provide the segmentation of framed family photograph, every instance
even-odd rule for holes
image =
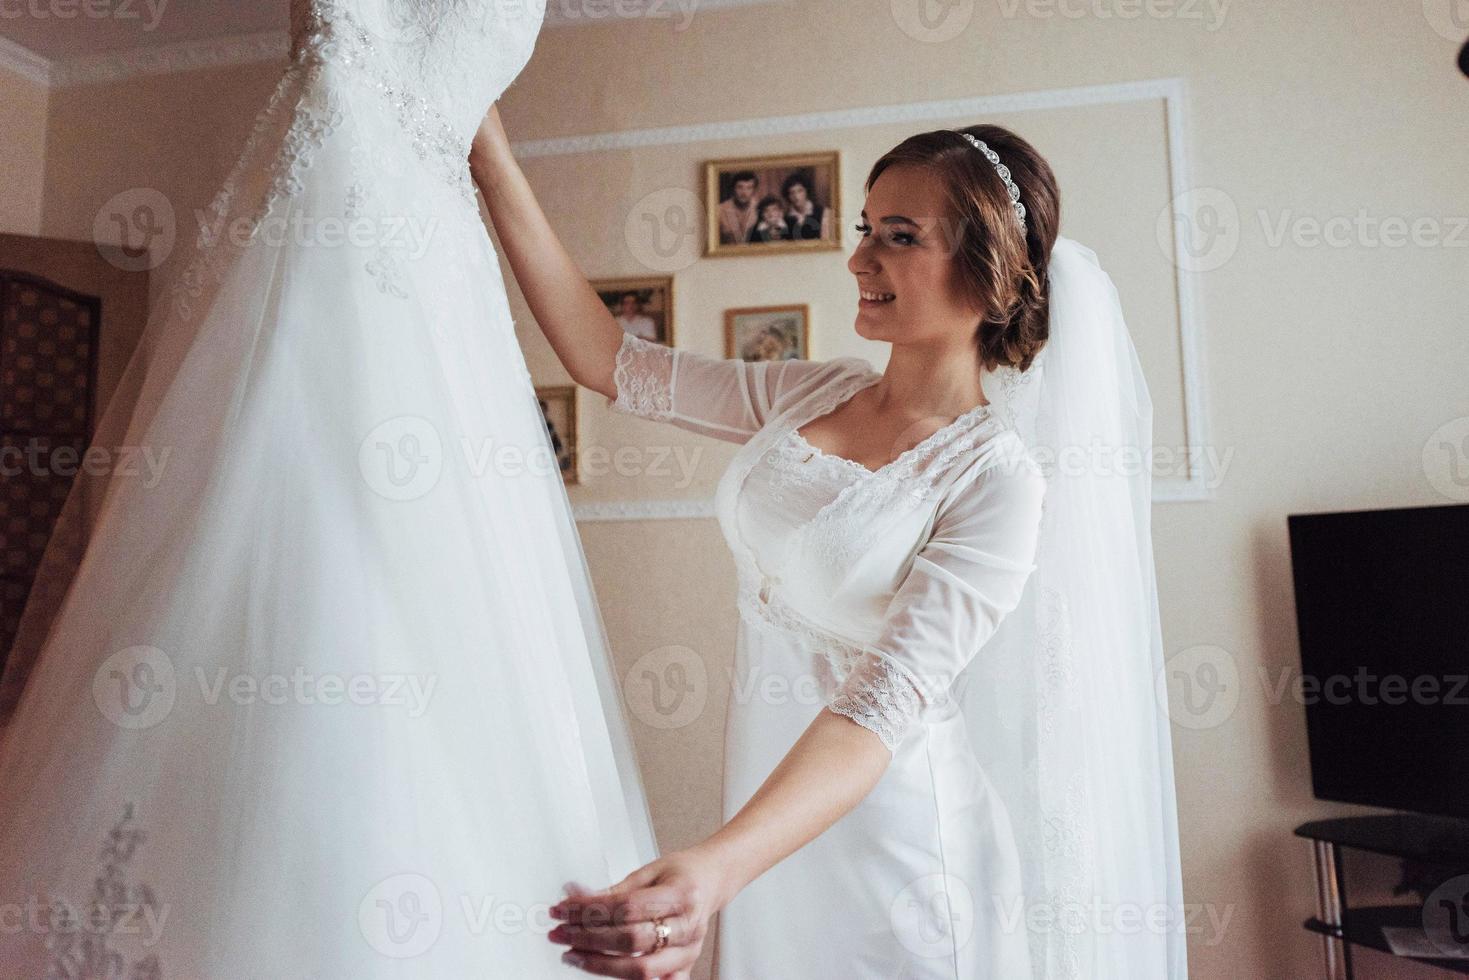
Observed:
[[[808,305],[791,305],[732,309],[726,312],[726,356],[750,362],[809,359],[810,318]]]
[[[574,385],[538,387],[534,391],[544,418],[557,466],[565,483],[571,485],[579,483],[577,459],[578,441],[578,427],[576,389]]]
[[[670,347],[674,346],[673,296],[673,277],[655,277],[599,280],[592,283],[594,289],[625,332],[641,338]]]
[[[840,250],[840,154],[835,151],[826,153],[713,161],[706,163],[706,220],[708,231],[707,254],[712,255],[745,255],[814,250]]]

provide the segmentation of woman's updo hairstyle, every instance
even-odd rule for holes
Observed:
[[[1059,189],[1049,164],[1028,142],[1008,130],[994,125],[978,125],[959,130],[937,130],[910,137],[875,162],[865,185],[869,191],[884,171],[895,164],[923,167],[934,173],[948,194],[952,225],[944,233],[958,236],[952,245],[957,274],[975,307],[986,311],[976,331],[982,368],[1013,367],[1026,370],[1048,340],[1048,261],[1059,227]],[[1026,212],[1023,234],[1007,188],[993,163],[960,133],[970,134],[987,144],[999,157],[1019,189]]]

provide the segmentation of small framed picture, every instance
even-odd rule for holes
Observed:
[[[826,153],[713,161],[706,163],[705,186],[709,255],[746,255],[815,250],[837,250],[841,248],[838,203],[840,199],[840,154],[834,151]]]
[[[726,332],[726,356],[750,362],[801,359],[809,359],[810,318],[808,305],[791,305],[732,309],[725,312]]]
[[[577,459],[578,449],[578,428],[576,386],[549,386],[535,388],[536,397],[546,424],[551,445],[558,467],[566,484],[570,485],[579,483]]]
[[[670,347],[674,346],[673,295],[674,287],[672,277],[597,280],[591,284],[625,332],[644,339]]]

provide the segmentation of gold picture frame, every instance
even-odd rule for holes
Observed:
[[[716,160],[705,163],[706,254],[710,256],[759,255],[841,250],[841,151],[824,152]],[[790,208],[796,184],[803,186],[814,211],[798,222]],[[783,207],[784,231],[768,224],[761,208]],[[760,236],[777,234],[789,236],[756,241]],[[742,207],[737,202],[743,196],[749,203]]]
[[[625,331],[668,347],[674,347],[676,338],[675,323],[675,284],[672,276],[603,279],[592,281],[592,286],[614,317],[618,319]],[[619,306],[629,295],[637,297],[637,309],[633,315],[647,322],[653,335],[645,335],[646,331],[633,328],[619,316]]]
[[[535,387],[536,397],[541,409],[558,468],[566,485],[579,484],[579,428],[577,390],[575,385]]]
[[[725,356],[750,362],[795,359],[810,359],[810,308],[807,303],[769,306],[736,308],[725,311]]]

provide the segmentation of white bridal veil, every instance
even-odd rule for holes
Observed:
[[[1030,934],[1035,980],[1184,980],[1187,974],[1181,879],[1169,721],[1153,690],[1163,653],[1150,527],[1152,404],[1114,285],[1089,248],[1060,237],[1050,258],[1050,340],[1030,370],[998,370],[986,392],[1009,418],[1049,478],[1034,569],[1020,604],[1005,620],[962,680],[961,697],[976,751],[1010,812],[1025,880],[1026,908],[999,910]]]

